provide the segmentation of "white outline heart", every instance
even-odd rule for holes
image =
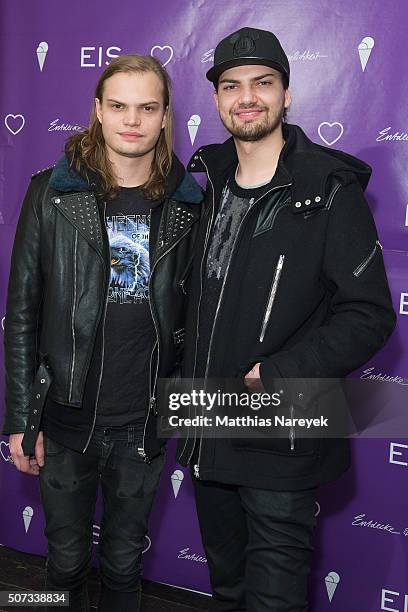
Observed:
[[[344,128],[342,124],[339,122],[335,122],[331,123],[327,122],[323,122],[319,125],[318,129],[318,133],[320,138],[329,146],[330,146],[336,143],[342,136],[344,132]],[[322,126],[326,126],[326,125],[330,127],[330,128],[336,125],[340,126],[341,130],[340,134],[333,140],[332,141],[328,141],[322,136],[321,131]]]
[[[172,47],[168,45],[160,46],[161,45],[156,45],[151,48],[150,55],[155,58],[154,53],[155,49],[160,49],[158,50],[163,51],[166,49],[170,50],[170,56],[168,60],[164,63],[161,65],[164,67],[172,60],[174,53],[174,52]],[[158,58],[156,57],[157,60]]]
[[[2,446],[4,445],[9,448],[9,443],[8,443],[3,440],[1,440],[0,443],[0,453],[3,459],[6,463],[11,463],[11,457],[10,453],[8,457],[6,457],[3,453]]]
[[[5,117],[4,121],[6,128],[14,135],[16,135],[24,128],[25,124],[25,119],[23,115],[19,114],[15,115],[13,114],[9,114]],[[20,128],[16,131],[15,131],[9,126],[7,122],[9,118],[18,119],[16,118],[21,118],[22,120],[22,124]]]

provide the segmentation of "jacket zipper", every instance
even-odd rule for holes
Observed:
[[[74,287],[73,304],[71,316],[71,325],[72,337],[73,355],[72,360],[70,381],[69,392],[69,402],[71,401],[72,397],[73,379],[75,366],[76,350],[75,324],[76,302],[76,294],[77,296],[76,287],[76,278],[77,256],[77,252],[78,230],[75,230],[74,253]]]
[[[199,334],[199,326],[200,312],[203,289],[203,264],[205,257],[207,247],[215,210],[215,194],[214,185],[209,175],[207,166],[202,158],[199,157],[206,169],[207,177],[212,189],[212,209],[211,218],[208,225],[204,245],[203,254],[200,265],[200,294],[198,304],[197,316],[196,337],[193,374],[193,381],[195,378],[197,357]],[[194,441],[190,455],[187,463],[189,464],[192,458],[195,449],[196,439],[196,428],[194,428]],[[189,440],[189,434],[190,426],[187,431],[184,447],[180,453],[183,454]],[[194,465],[194,473],[197,478],[199,477],[199,470],[198,465]]]
[[[148,462],[149,460],[145,451],[145,441],[147,425],[151,410],[153,409],[155,414],[156,414],[155,410],[156,400],[155,394],[159,364],[160,350],[160,340],[158,328],[152,301],[151,298],[152,293],[151,290],[153,274],[157,264],[165,256],[191,231],[191,225],[184,233],[180,235],[176,241],[172,244],[170,248],[163,252],[158,259],[154,262],[150,275],[149,282],[149,304],[156,332],[158,355],[157,353],[156,369],[154,378],[153,389],[151,383],[151,366],[150,369],[150,381],[149,385],[150,389],[150,396],[149,405],[144,427],[143,435],[142,446],[138,448],[138,454],[143,458],[145,462]],[[155,346],[154,346],[151,354],[150,363],[151,364],[153,353]]]
[[[92,426],[85,447],[82,452],[85,453],[87,449],[91,439],[94,429],[96,421],[97,409],[99,398],[100,390],[104,367],[104,358],[105,348],[104,344],[105,340],[105,328],[106,314],[109,294],[109,290],[111,271],[111,267],[109,264],[109,279],[107,283],[106,289],[106,293],[104,311],[103,317],[102,338],[102,364],[100,373],[99,378],[96,398],[95,403],[94,413]],[[104,202],[104,227],[106,232],[106,202]],[[109,246],[109,253],[110,251],[110,244]]]
[[[289,433],[290,449],[292,452],[295,451],[295,428],[293,424],[294,414],[294,407],[292,404],[290,407],[290,418],[292,423],[290,427]]]
[[[275,271],[266,307],[260,334],[259,342],[263,342],[268,323],[276,295],[284,263],[285,255],[281,254],[279,257],[277,265]]]
[[[330,196],[330,198],[326,205],[326,209],[328,210],[330,209],[333,202],[336,194],[337,192],[340,188],[342,186],[340,182],[339,184],[336,185],[332,192]]]
[[[376,253],[378,248],[382,249],[382,244],[377,239],[375,245],[373,249],[366,259],[354,270],[353,275],[357,278],[361,275],[371,262],[374,257]]]
[[[290,186],[291,183],[288,184],[274,187],[266,192],[256,200],[254,201],[252,205],[247,211],[242,219],[236,234],[234,242],[231,251],[219,297],[215,314],[211,333],[208,353],[205,374],[205,381],[207,378],[211,351],[215,326],[216,324],[224,290],[230,266],[240,232],[242,226],[248,215],[253,211],[256,204],[272,192]],[[194,473],[197,478],[199,478],[199,468],[201,456],[203,433],[202,429],[200,437],[199,451],[197,463],[194,467]],[[200,159],[206,168],[208,178],[209,178],[208,169],[201,157]],[[276,214],[270,227],[271,230],[276,218]],[[202,274],[202,267],[201,269],[201,276]]]

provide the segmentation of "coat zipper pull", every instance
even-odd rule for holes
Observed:
[[[158,413],[157,408],[156,398],[153,395],[150,399],[150,408],[153,412],[153,413],[156,417]]]
[[[199,476],[199,465],[197,464],[195,465],[194,466],[194,475],[198,480]]]
[[[295,429],[293,425],[293,424],[290,427],[289,437],[290,441],[290,450],[293,452],[295,449]],[[290,416],[292,423],[293,423],[294,413],[294,409],[293,405],[291,406],[290,407]]]

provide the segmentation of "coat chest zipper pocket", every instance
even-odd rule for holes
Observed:
[[[365,270],[369,265],[373,259],[378,249],[382,249],[382,245],[377,239],[375,245],[373,249],[370,253],[357,268],[353,271],[353,275],[358,278]]]
[[[275,299],[284,263],[285,255],[281,254],[279,257],[277,265],[275,271],[267,303],[260,333],[259,342],[263,342],[265,334]]]

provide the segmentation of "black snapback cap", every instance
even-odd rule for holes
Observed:
[[[287,85],[289,84],[290,72],[289,60],[278,39],[272,32],[253,28],[245,27],[231,34],[222,40],[215,49],[214,56],[214,65],[206,74],[207,79],[216,84],[222,72],[234,67],[246,64],[254,64],[271,66],[282,73],[286,77]]]

